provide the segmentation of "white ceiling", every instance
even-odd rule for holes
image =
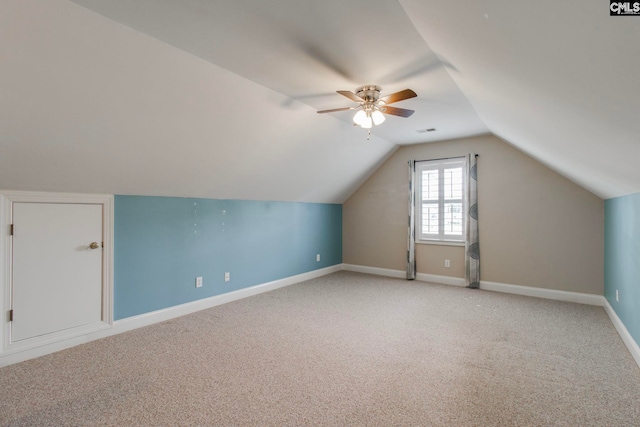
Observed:
[[[640,191],[640,169],[628,160],[638,156],[640,47],[640,17],[609,17],[606,6],[595,0],[571,0],[538,2],[489,0],[453,2],[429,0],[365,0],[306,2],[291,0],[254,1],[210,0],[50,0],[0,0],[0,67],[3,83],[0,98],[0,187],[27,190],[67,191],[341,203],[400,144],[412,144],[492,132],[604,198]],[[351,112],[317,115],[314,110],[352,105],[334,90],[353,90],[364,84],[380,84],[385,94],[411,87],[419,97],[396,104],[417,111],[411,118],[388,117],[367,142],[366,131],[351,126]],[[416,130],[437,128],[427,135]]]
[[[444,55],[458,70],[452,76],[490,131],[603,198],[608,198],[640,192],[640,170],[635,161],[640,154],[640,16],[610,17],[606,0],[512,1],[491,0],[452,2],[429,0],[400,0],[416,28],[433,49]]]
[[[488,131],[448,73],[444,64],[428,46],[398,2],[385,0],[326,0],[315,2],[292,0],[249,1],[225,0],[136,0],[73,0],[78,3],[122,24],[161,40],[259,84],[319,110],[356,105],[339,94],[335,90],[351,90],[366,84],[380,85],[383,89],[383,96],[409,87],[418,93],[417,99],[405,101],[397,107],[413,109],[417,112],[409,118],[388,117],[388,123],[372,131],[377,135],[396,144],[415,143],[484,133]],[[336,118],[352,123],[353,112],[334,113]],[[437,127],[437,135],[425,135],[415,131]],[[327,121],[324,116],[314,120]]]

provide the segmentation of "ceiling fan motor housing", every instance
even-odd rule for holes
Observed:
[[[356,91],[356,95],[364,100],[369,103],[375,103],[379,98],[381,90],[381,87],[376,85],[367,85],[359,87]]]

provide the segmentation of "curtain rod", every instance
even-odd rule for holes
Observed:
[[[434,161],[441,160],[446,160],[453,159],[464,158],[467,156],[465,155],[463,156],[448,157],[440,158],[427,159],[419,160],[414,160],[414,162]],[[479,154],[474,154],[475,158],[479,157]]]

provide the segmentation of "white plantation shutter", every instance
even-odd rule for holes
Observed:
[[[416,178],[417,237],[418,241],[450,241],[463,242],[465,238],[465,203],[466,181],[466,158],[454,158],[416,162]]]

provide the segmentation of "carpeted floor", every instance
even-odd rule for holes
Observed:
[[[0,426],[300,426],[305,425],[408,426],[640,426],[640,372],[602,308],[346,272],[341,272],[105,339],[0,369]]]

